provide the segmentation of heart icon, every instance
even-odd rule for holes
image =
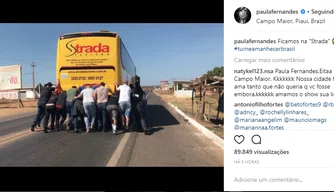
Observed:
[[[243,135],[235,135],[234,140],[239,144],[241,144],[245,139]]]

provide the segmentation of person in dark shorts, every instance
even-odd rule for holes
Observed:
[[[129,131],[129,125],[131,113],[131,89],[128,85],[128,81],[126,80],[124,80],[122,85],[120,87],[115,81],[116,90],[120,92],[119,97],[119,106],[121,114],[122,122],[122,123],[125,128],[125,130]]]
[[[56,131],[58,131],[62,128],[67,116],[66,101],[67,96],[66,91],[61,91],[61,92],[58,97],[58,99],[56,105]],[[61,117],[61,121],[60,119]]]
[[[41,122],[41,118],[45,112],[46,103],[48,102],[51,96],[53,91],[56,90],[52,87],[52,83],[50,82],[48,82],[41,92],[40,97],[38,101],[37,108],[37,114],[31,126],[31,131],[35,131],[35,128],[37,124]]]
[[[117,134],[117,122],[119,111],[120,110],[119,107],[118,103],[119,99],[119,95],[117,94],[120,93],[116,91],[109,97],[107,107],[107,111],[111,120],[110,122],[112,122],[112,129],[114,134]]]
[[[51,119],[50,128],[52,132],[55,129],[54,126],[56,111],[56,105],[58,98],[58,94],[56,90],[55,90],[51,92],[53,93],[52,94],[49,100],[46,104],[45,109],[45,114],[43,126],[44,130],[44,133],[47,133],[48,126],[50,115],[51,117]]]

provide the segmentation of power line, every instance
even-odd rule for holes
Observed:
[[[33,93],[34,96],[33,96],[35,100],[35,82],[34,69],[36,65],[35,66],[35,62],[33,62],[31,63],[32,69],[32,77],[33,83],[32,81],[33,85],[33,91],[32,89]]]

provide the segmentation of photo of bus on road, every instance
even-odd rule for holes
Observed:
[[[9,167],[136,167],[144,166],[155,167],[165,166],[188,167],[224,167],[224,161],[224,51],[224,25],[220,23],[207,24],[121,23],[94,23],[16,24],[0,24],[1,37],[0,54],[0,126],[0,166]]]
[[[98,86],[100,82],[105,82],[114,92],[114,82],[121,84],[123,80],[127,80],[131,83],[135,84],[136,68],[123,42],[117,33],[106,31],[101,31],[97,32],[80,32],[61,35],[58,40],[57,50],[56,73],[56,78],[59,82],[60,85],[63,90],[68,90],[73,86],[77,86],[81,87],[82,85],[91,84],[93,87],[97,85]]]

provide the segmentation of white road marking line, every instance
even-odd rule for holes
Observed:
[[[8,134],[0,136],[0,145],[6,144],[10,142],[18,139],[22,139],[24,137],[31,135],[35,133],[42,132],[43,130],[44,129],[36,128],[35,127],[35,132],[33,132],[29,129],[30,130],[24,130]]]
[[[131,133],[126,133],[123,137],[115,151],[108,163],[107,166],[108,167],[112,167],[116,166],[120,158],[122,153],[129,138],[130,134]]]
[[[0,135],[0,145],[6,144],[10,142],[15,140],[20,139],[29,135],[40,132],[43,132],[43,128],[38,128],[36,127],[34,132],[31,131],[31,128],[28,128],[24,130],[15,132],[13,133],[6,134],[4,135]],[[50,123],[49,126],[47,127],[50,127]],[[64,122],[67,123],[67,121]]]
[[[17,138],[21,138],[28,135],[29,135],[33,133],[29,130],[30,131],[23,131],[10,134],[5,135],[0,137],[0,145],[2,145],[14,140],[19,139]]]

